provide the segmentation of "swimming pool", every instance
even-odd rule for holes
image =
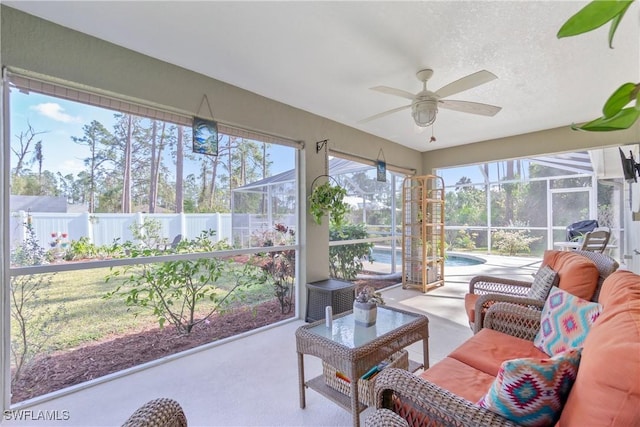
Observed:
[[[445,266],[470,266],[482,264],[486,262],[484,259],[474,256],[457,253],[453,254],[447,254],[445,260]],[[374,262],[378,262],[386,264],[391,264],[391,249],[383,248],[373,248],[372,253]],[[396,265],[402,265],[402,254],[401,250],[396,250]]]

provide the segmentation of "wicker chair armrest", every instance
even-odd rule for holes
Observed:
[[[374,413],[365,419],[365,427],[409,427],[408,422],[399,415],[392,411],[384,408],[379,408]]]
[[[545,305],[543,301],[528,299],[523,299],[517,303],[509,302],[497,302],[490,307],[484,315],[483,327],[531,341],[533,341],[540,328],[542,308]]]
[[[532,299],[521,296],[517,296],[501,294],[484,294],[479,297],[475,305],[475,316],[473,330],[474,334],[479,332],[484,326],[484,318],[488,310],[494,305],[499,302],[503,302],[512,303],[521,306],[538,310],[542,309],[544,302],[536,299]],[[523,312],[528,316],[528,310]]]
[[[158,398],[148,402],[136,410],[124,423],[121,427],[187,427],[187,419],[180,404],[175,400],[168,398]]]
[[[485,294],[490,293],[507,294],[517,296],[523,296],[527,294],[533,282],[490,276],[474,276],[469,283],[469,293],[474,294]]]
[[[517,426],[513,423],[497,414],[476,405],[448,391],[405,370],[393,368],[386,368],[376,378],[374,391],[376,398],[376,408],[392,409],[392,395],[394,394],[411,401],[412,405],[436,425],[449,426],[467,426],[471,427],[484,426]]]

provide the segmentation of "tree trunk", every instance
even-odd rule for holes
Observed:
[[[176,163],[176,200],[175,213],[182,213],[184,210],[184,200],[183,177],[184,160],[183,155],[183,126],[178,126],[177,134]]]
[[[122,200],[122,213],[131,213],[131,174],[132,152],[132,116],[128,114],[127,127],[127,133],[124,150],[124,165]]]

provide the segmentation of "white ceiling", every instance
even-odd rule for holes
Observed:
[[[558,40],[555,35],[563,22],[587,3],[580,1],[477,1],[347,2],[305,1],[295,2],[85,1],[7,1],[3,4],[248,90],[421,151],[430,150],[568,125],[597,118],[607,96],[623,82],[640,80],[640,18],[638,2],[631,7],[618,29],[613,50],[607,47],[608,26],[581,36]],[[498,79],[450,98],[498,105],[504,108],[493,118],[440,109],[433,131],[437,141],[429,144],[432,128],[419,132],[407,110],[362,125],[357,122],[363,118],[410,103],[404,99],[369,90],[375,85],[391,86],[414,93],[422,89],[414,73],[427,66],[435,71],[428,87],[433,91],[456,79],[482,69],[495,73]]]

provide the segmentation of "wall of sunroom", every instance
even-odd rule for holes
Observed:
[[[316,152],[315,142],[328,139],[330,148],[372,159],[375,159],[380,149],[384,151],[388,163],[414,169],[420,169],[420,157],[415,151],[326,119],[227,84],[63,27],[2,5],[2,50],[3,66],[14,67],[115,94],[184,113],[195,114],[204,94],[208,96],[216,121],[306,143],[300,165],[303,175],[300,182],[305,190],[300,200],[306,200],[305,196],[314,178],[324,173],[325,160],[323,152]],[[302,281],[320,280],[327,277],[328,253],[328,227],[307,220],[299,235],[301,242],[312,241],[318,243],[311,247],[302,246],[303,259],[309,260],[302,269]],[[302,209],[302,218],[307,218],[305,209]]]

